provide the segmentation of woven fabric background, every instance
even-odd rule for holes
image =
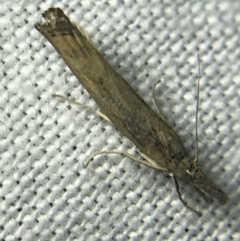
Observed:
[[[1,83],[0,88],[0,240],[166,240],[237,240],[240,235],[239,209],[240,173],[239,157],[240,143],[240,10],[240,2],[231,0],[225,1],[220,0],[200,1],[143,0],[109,1],[80,0],[10,1],[0,0],[1,57],[0,66]],[[180,181],[181,191],[185,200],[203,214],[200,218],[184,207],[178,198],[171,179],[168,175],[141,165],[119,155],[105,155],[98,157],[85,169],[83,165],[87,158],[96,151],[109,150],[127,151],[138,155],[135,146],[111,125],[94,114],[77,106],[51,96],[56,93],[67,96],[96,109],[97,106],[72,73],[51,45],[34,27],[34,23],[42,18],[41,14],[51,6],[61,7],[73,20],[86,28],[98,48],[112,65],[153,108],[151,90],[154,83],[160,79],[161,83],[156,89],[157,102],[164,115],[181,137],[191,156],[195,157],[195,119],[198,67],[197,54],[201,59],[200,101],[199,112],[199,162],[203,169],[230,197],[229,203],[224,206],[203,196],[193,185]]]

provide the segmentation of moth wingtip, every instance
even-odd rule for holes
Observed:
[[[48,9],[42,14],[45,19],[45,21],[51,21],[57,19],[63,18],[67,18],[67,17],[64,13],[62,9],[58,7],[54,8],[55,7],[52,7]]]
[[[39,30],[41,26],[41,22],[36,22],[34,25],[34,27],[38,30]]]
[[[66,21],[68,22],[68,18],[67,17],[64,13],[62,9],[57,7],[56,8],[52,7],[48,9],[42,14],[43,18],[42,20],[35,23],[34,26],[38,31],[43,32],[54,32],[54,28],[55,29],[57,24]]]
[[[34,25],[34,26],[39,32],[43,32],[44,29],[48,27],[49,24],[48,23],[43,21],[38,21],[40,22],[36,22]]]

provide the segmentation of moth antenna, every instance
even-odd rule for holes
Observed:
[[[195,157],[196,155],[195,159],[197,162],[198,158],[198,120],[199,104],[199,96],[200,80],[200,57],[198,53],[198,73],[197,90],[197,96],[196,113],[195,119],[196,124],[195,131]]]

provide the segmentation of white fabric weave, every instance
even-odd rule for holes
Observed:
[[[239,209],[240,173],[239,161],[240,139],[240,67],[240,1],[227,0],[195,1],[150,1],[146,0],[108,1],[80,0],[10,1],[0,0],[1,55],[0,68],[1,81],[0,88],[0,240],[122,240],[206,240],[237,240],[240,235]],[[119,150],[137,154],[135,147],[110,124],[88,111],[53,97],[52,94],[56,93],[71,97],[82,103],[97,108],[95,103],[77,80],[51,45],[34,27],[34,22],[41,20],[41,14],[51,6],[60,7],[76,22],[85,27],[101,52],[112,65],[152,107],[151,87],[157,80],[162,80],[156,91],[158,105],[166,117],[180,136],[191,155],[195,156],[195,118],[198,64],[197,55],[201,56],[201,69],[199,119],[199,162],[203,169],[230,197],[229,203],[223,206],[204,198],[193,185],[180,181],[181,191],[187,203],[202,212],[202,217],[198,217],[183,206],[176,194],[171,179],[168,175],[138,164],[119,155],[100,156],[84,170],[83,165],[87,158],[96,151],[107,150]]]

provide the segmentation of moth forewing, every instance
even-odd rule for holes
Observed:
[[[57,8],[49,8],[43,15],[46,22],[38,22],[35,26],[52,44],[81,83],[93,98],[99,106],[101,110],[121,132],[131,140],[146,158],[153,168],[165,170],[170,173],[182,176],[183,175],[187,176],[199,189],[211,196],[217,198],[224,204],[227,200],[227,196],[222,190],[218,189],[212,181],[203,174],[196,162],[190,159],[180,138],[168,124],[156,114],[136,92],[132,88],[110,65],[96,48],[89,36],[83,28],[70,21],[61,9]]]

